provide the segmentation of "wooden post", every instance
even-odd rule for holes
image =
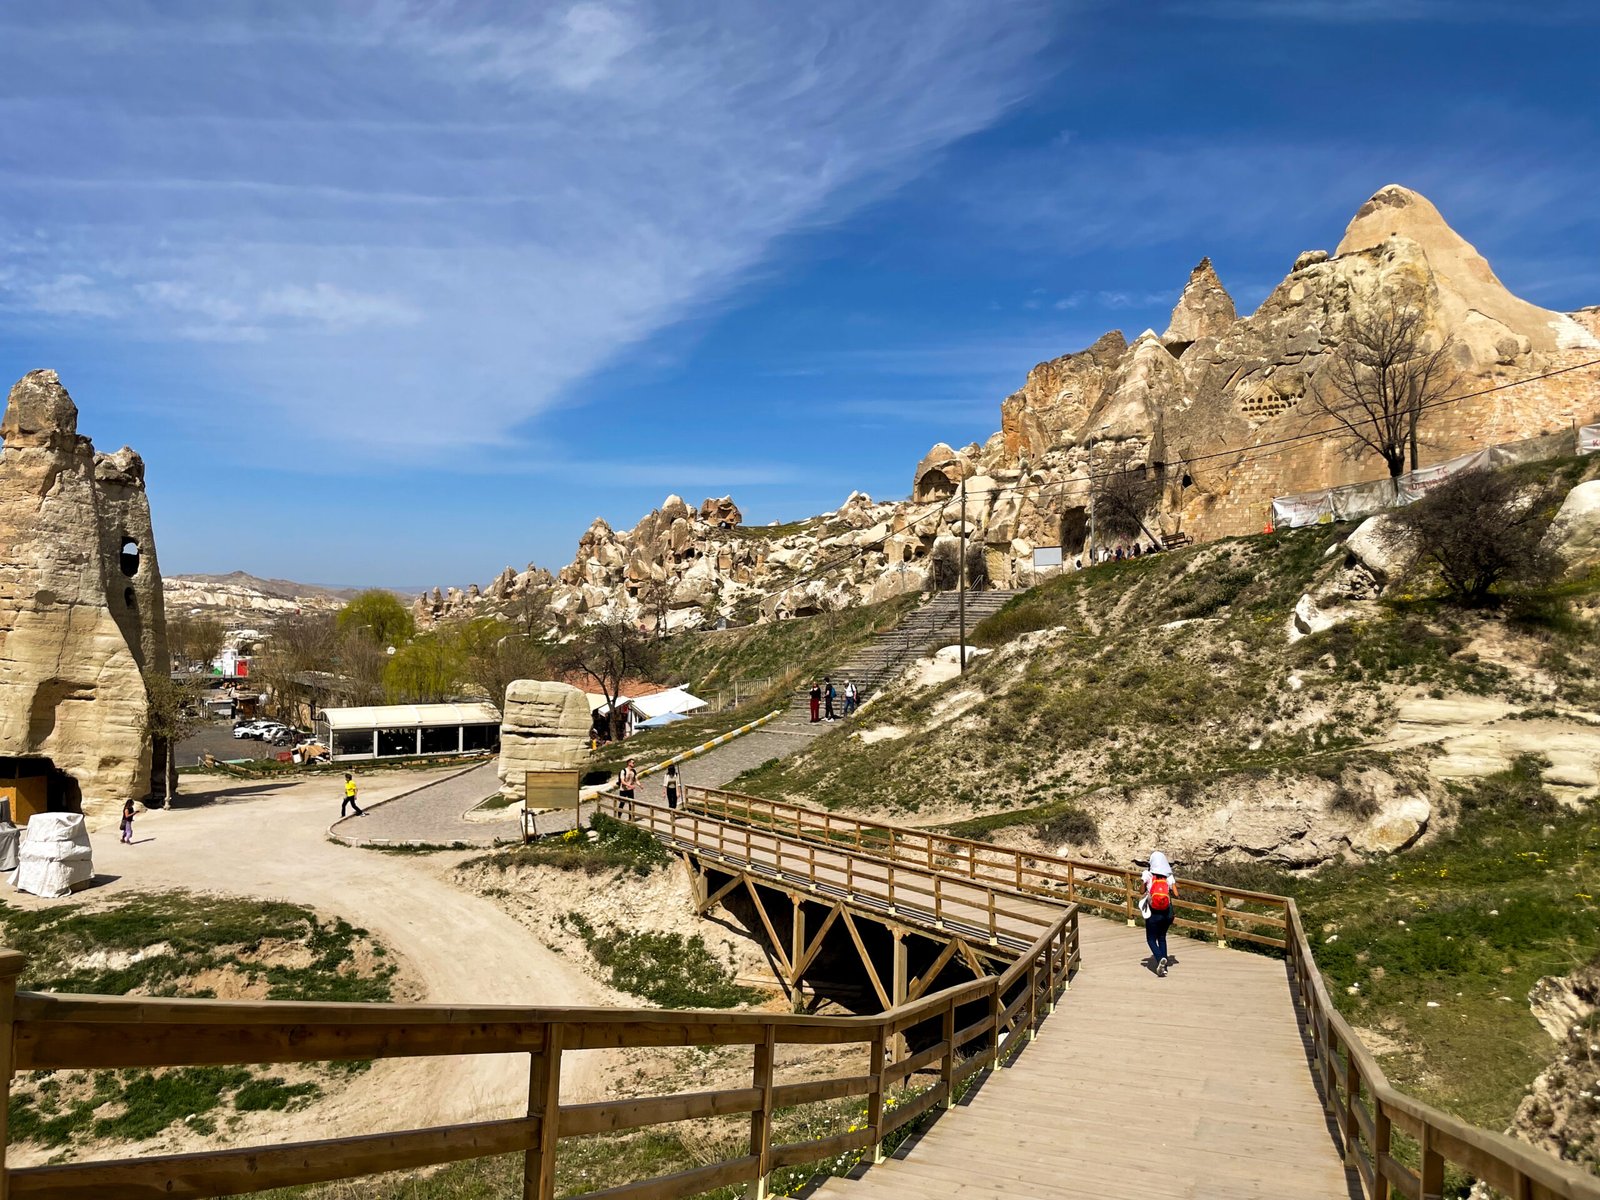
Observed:
[[[1360,1132],[1356,1111],[1359,1102],[1361,1081],[1357,1070],[1356,1057],[1351,1046],[1345,1046],[1346,1061],[1345,1080],[1345,1103],[1343,1115],[1343,1138],[1345,1145],[1345,1161],[1347,1166],[1353,1167],[1357,1164]]]
[[[1384,1160],[1391,1152],[1391,1121],[1383,1107],[1382,1101],[1374,1096],[1374,1119],[1375,1123],[1372,1156],[1375,1169],[1374,1187],[1372,1200],[1391,1200],[1390,1183],[1382,1168]]]
[[[546,1045],[543,1053],[532,1055],[529,1107],[530,1116],[539,1116],[538,1144],[524,1154],[524,1200],[554,1200],[556,1155],[559,1136],[559,1100],[563,1026],[553,1023],[546,1027]]]
[[[1133,876],[1129,873],[1123,872],[1121,877],[1124,891],[1124,912],[1127,926],[1132,927],[1136,924],[1135,917],[1137,911],[1135,902]]]
[[[0,948],[0,1200],[7,1200],[11,1196],[9,1167],[5,1163],[9,1140],[8,1113],[10,1088],[13,1072],[15,1032],[14,1027],[14,1005],[18,979],[28,960],[21,952]]]
[[[873,1082],[873,1089],[868,1100],[867,1120],[872,1132],[871,1161],[875,1164],[884,1162],[883,1146],[885,1115],[885,1101],[883,1081],[886,1062],[886,1038],[885,1027],[881,1025],[875,1031],[871,1045],[870,1072]]]
[[[998,978],[992,977],[993,986],[989,996],[989,1008],[992,1025],[992,1043],[989,1068],[991,1071],[1000,1069],[1000,1046],[1002,1034],[1001,1023],[1001,1016],[1004,1006],[1002,993],[999,984]]]
[[[1035,1037],[1039,1024],[1039,967],[1037,958],[1030,963],[1028,974],[1028,986],[1029,990],[1028,1013],[1029,1026],[1027,1035],[1027,1039],[1030,1043]]]
[[[897,1007],[907,1002],[909,987],[908,955],[905,930],[896,929],[892,931],[892,959],[891,1006]],[[893,1054],[895,1061],[902,1061],[909,1054],[908,1043],[903,1032],[895,1035]]]
[[[1444,1159],[1434,1147],[1432,1127],[1425,1120],[1422,1124],[1420,1140],[1421,1161],[1420,1166],[1420,1200],[1441,1200],[1444,1186]]]
[[[776,1033],[776,1023],[767,1023],[763,1040],[755,1044],[752,1085],[761,1091],[761,1103],[751,1114],[750,1156],[759,1160],[758,1174],[746,1193],[750,1200],[766,1200],[769,1186],[773,1088]]]
[[[1214,890],[1215,908],[1215,934],[1219,948],[1227,948],[1224,902],[1223,893],[1219,890]]]
[[[956,1031],[955,1020],[955,1005],[948,1002],[942,1016],[942,1037],[947,1047],[941,1065],[941,1079],[945,1093],[941,1108],[950,1109],[954,1103],[954,1071],[956,1059],[956,1049],[954,1041]]]

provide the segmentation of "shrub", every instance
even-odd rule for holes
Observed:
[[[1490,602],[1492,588],[1503,581],[1533,584],[1548,582],[1558,572],[1558,560],[1540,545],[1559,499],[1559,490],[1549,484],[1527,486],[1508,472],[1472,469],[1446,480],[1418,501],[1394,513],[1398,536],[1437,569],[1451,601],[1474,608]]]
[[[1095,818],[1089,813],[1074,806],[1069,806],[1056,813],[1036,827],[1037,834],[1046,841],[1063,842],[1078,845],[1093,844],[1098,838],[1098,827]]]

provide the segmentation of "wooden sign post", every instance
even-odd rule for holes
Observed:
[[[565,770],[530,770],[525,773],[525,798],[522,812],[524,843],[529,842],[537,835],[536,818],[541,813],[556,811],[573,811],[575,821],[579,806],[579,791],[581,772],[575,769]]]

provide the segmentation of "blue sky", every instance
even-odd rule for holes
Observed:
[[[1332,248],[1361,201],[1390,181],[1423,190],[1520,295],[1558,310],[1600,303],[1599,8],[1585,0],[1162,0],[1158,2],[660,2],[266,4],[62,2],[0,6],[0,375],[56,367],[101,449],[131,443],[145,455],[164,571],[250,571],[317,582],[425,585],[486,581],[504,564],[562,566],[594,515],[626,527],[667,495],[734,495],[752,522],[795,518],[834,507],[854,488],[897,498],[929,444],[984,439],[1033,362],[1086,346],[1107,329],[1162,328],[1193,263],[1208,254],[1243,312],[1257,305],[1303,248]]]

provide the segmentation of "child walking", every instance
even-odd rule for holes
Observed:
[[[127,844],[133,844],[132,834],[135,812],[134,801],[130,798],[124,802],[121,821],[121,842]]]

